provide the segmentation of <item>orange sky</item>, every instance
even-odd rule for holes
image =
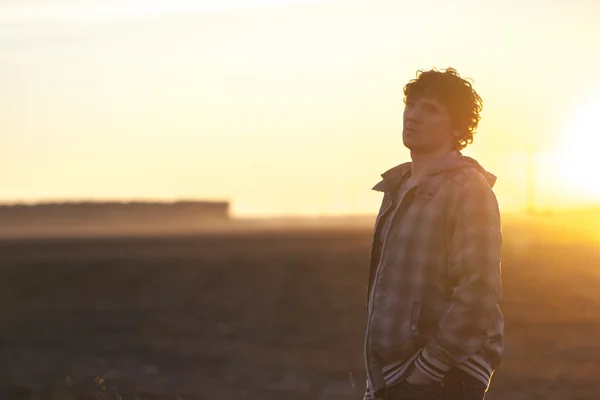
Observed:
[[[600,53],[593,50],[600,39],[600,6],[595,2],[575,1],[549,7],[547,1],[506,1],[492,5],[474,0],[414,2],[382,1],[255,0],[251,1],[61,1],[26,0],[0,2],[0,188],[0,201],[210,198],[232,200],[234,215],[376,213],[381,194],[369,191],[383,171],[409,158],[401,142],[402,87],[421,68],[454,66],[464,76],[471,77],[484,101],[483,119],[474,144],[465,151],[498,176],[496,191],[503,210],[516,210],[525,207],[524,149],[535,148],[538,184],[535,197],[540,207],[561,207],[600,202],[600,183],[592,172],[600,169],[595,150],[600,142],[600,74]]]

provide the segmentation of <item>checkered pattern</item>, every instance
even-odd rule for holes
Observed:
[[[429,376],[432,380],[441,381],[446,372],[455,366],[464,370],[488,385],[494,370],[500,362],[503,346],[503,319],[498,305],[501,295],[500,263],[502,237],[498,205],[492,187],[496,178],[487,172],[474,160],[457,152],[444,158],[417,187],[410,189],[399,202],[393,200],[397,190],[410,174],[410,163],[405,163],[382,174],[383,180],[373,188],[384,192],[384,200],[376,224],[372,249],[368,305],[369,312],[365,345],[365,354],[370,388],[378,389],[390,385],[390,378],[384,372],[394,365],[409,372],[408,364]],[[400,380],[404,377],[396,371],[395,380]]]

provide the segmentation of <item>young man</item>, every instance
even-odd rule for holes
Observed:
[[[382,174],[383,179],[372,189],[383,192],[383,201],[376,221],[371,252],[368,292],[368,313],[365,343],[367,382],[366,399],[405,400],[460,400],[483,399],[494,371],[499,364],[503,348],[503,318],[498,305],[501,295],[500,265],[502,236],[498,205],[492,187],[497,178],[484,170],[474,159],[462,155],[460,151],[471,143],[480,118],[482,100],[469,82],[465,80],[452,68],[420,72],[404,88],[405,101],[403,143],[410,151],[412,161],[397,166]]]

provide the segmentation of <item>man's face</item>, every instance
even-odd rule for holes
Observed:
[[[403,116],[403,142],[405,146],[413,152],[420,153],[431,153],[445,149],[452,150],[454,141],[451,124],[450,116],[447,110],[440,102],[430,97],[423,97],[416,99],[407,99],[406,105]]]

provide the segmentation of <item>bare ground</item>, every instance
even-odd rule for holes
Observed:
[[[370,228],[328,228],[295,230],[277,229],[156,237],[2,240],[0,244],[0,397],[43,399],[155,399],[361,399],[364,386],[363,341],[365,289],[370,238]],[[504,293],[502,308],[506,318],[506,352],[502,366],[495,374],[487,399],[600,399],[600,253],[597,241],[584,237],[568,240],[551,231],[514,223],[505,226],[503,273]]]

